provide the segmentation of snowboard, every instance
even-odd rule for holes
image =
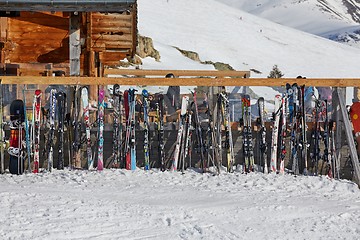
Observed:
[[[10,129],[10,140],[9,138],[10,147],[8,148],[8,152],[10,156],[9,166],[9,170],[11,174],[16,174],[21,175],[24,171],[24,160],[22,152],[22,147],[23,129],[21,125],[24,120],[24,104],[22,100],[18,99],[12,102],[10,106],[10,122],[11,120]]]
[[[354,102],[350,108],[350,116],[353,127],[353,130],[355,138],[357,145],[357,149],[358,155],[360,152],[360,102]]]

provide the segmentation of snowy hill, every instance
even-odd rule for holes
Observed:
[[[307,0],[299,1],[277,0],[218,0],[218,1],[228,5],[275,22],[284,25],[300,30],[337,41],[346,43],[360,48],[360,2],[346,0],[342,1],[336,0]]]
[[[286,77],[295,77],[299,75],[310,77],[359,77],[360,69],[356,63],[360,54],[360,50],[280,25],[260,18],[236,8],[225,5],[215,0],[199,0],[195,1],[187,0],[178,1],[170,0],[157,0],[151,1],[139,0],[139,33],[146,36],[153,38],[155,46],[160,52],[161,58],[159,63],[149,59],[145,60],[143,68],[151,68],[155,69],[164,68],[199,68],[205,66],[198,63],[182,65],[184,57],[172,47],[193,51],[198,53],[202,61],[208,61],[228,63],[237,70],[245,70],[254,69],[262,73],[252,75],[258,77],[266,77],[274,65],[277,64]]]

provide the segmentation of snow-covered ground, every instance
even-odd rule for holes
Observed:
[[[235,173],[231,174],[223,173],[218,176],[203,174],[190,170],[183,174],[171,172],[144,171],[139,169],[134,172],[123,170],[106,170],[102,172],[74,171],[67,170],[41,174],[29,174],[20,176],[0,175],[0,239],[217,239],[359,239],[360,231],[360,191],[354,183],[329,179],[325,177],[310,177],[286,175],[266,175],[258,173],[245,174]]]

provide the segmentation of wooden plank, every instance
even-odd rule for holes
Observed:
[[[92,46],[92,50],[96,51],[100,51],[100,52],[108,50],[115,50],[113,51],[120,50],[118,51],[123,50],[128,51],[128,50],[131,46],[132,43],[130,42],[122,42],[114,44],[102,43],[103,44],[96,43],[96,44]]]
[[[170,73],[174,74],[176,76],[200,76],[223,77],[249,77],[250,75],[250,71],[227,71],[205,70],[149,70],[129,69],[105,69],[105,70],[104,74],[113,75],[123,75],[146,76],[165,76]]]
[[[95,34],[102,34],[117,33],[130,34],[132,33],[132,29],[130,27],[112,26],[104,26],[106,27],[100,26],[93,26],[91,29],[92,33]]]
[[[5,76],[1,78],[4,84],[50,84],[87,85],[111,85],[117,83],[121,85],[137,86],[137,85],[160,86],[282,86],[288,83],[297,83],[300,85],[306,83],[307,86],[324,86],[341,87],[360,86],[360,79],[292,79],[288,78],[281,81],[278,79],[272,79],[275,81],[270,81],[266,78],[262,79],[256,78],[251,78],[247,79],[241,78],[162,78],[145,78],[138,77],[134,78],[104,77],[35,77],[29,76],[25,77]]]
[[[10,32],[9,37],[9,39],[21,45],[20,43],[29,40],[36,42],[43,42],[41,43],[45,44],[48,42],[52,42],[54,40],[61,42],[63,39],[69,37],[68,32],[52,32],[48,33],[44,32],[36,32],[30,31],[32,32]]]
[[[123,27],[130,28],[132,27],[132,23],[130,22],[94,22],[96,21],[92,22],[93,27],[99,28],[106,27],[114,27],[112,26]]]
[[[24,24],[26,27],[26,25],[31,26],[37,25],[42,26],[46,26],[58,29],[68,30],[69,19],[56,17],[53,17],[51,18],[10,18],[10,21],[9,26],[15,25],[19,25]]]
[[[103,14],[96,12],[92,14],[93,21],[104,21],[108,22],[111,21],[115,22],[124,21],[131,21],[132,15],[130,14]]]
[[[69,45],[68,41],[68,37],[63,39],[55,41],[51,41],[45,42],[40,40],[44,40],[42,39],[26,39],[20,40],[14,44],[9,46],[13,47],[9,50],[15,51],[15,49],[24,49],[29,50],[29,48],[32,48],[32,51],[36,51],[41,52],[44,54],[48,53],[43,51],[40,51],[40,49],[46,49],[57,48],[67,46]],[[25,52],[25,53],[29,54],[33,54],[30,52]]]
[[[109,34],[92,34],[91,36],[94,42],[103,41],[115,42],[116,43],[118,41],[128,41],[132,42],[132,34],[124,34],[120,35],[116,34],[113,35]]]
[[[103,47],[106,49],[115,49],[130,48],[132,44],[132,43],[129,39],[129,41],[124,40],[112,41],[105,40],[99,39],[98,40],[93,42],[93,47]]]
[[[73,76],[79,76],[80,74],[80,59],[81,51],[80,34],[81,18],[79,14],[71,13],[70,19],[69,32],[69,48],[70,68],[70,75]]]
[[[46,26],[33,23],[26,22],[25,24],[21,23],[22,24],[12,24],[11,27],[11,32],[15,33],[13,34],[24,33],[28,33],[29,31],[33,32],[42,33],[47,33],[45,34],[52,33],[60,33],[58,32],[64,33],[68,33],[68,29],[58,28],[51,26]],[[65,26],[68,27],[68,25]]]
[[[8,23],[7,19],[9,18],[1,17],[0,18],[0,39],[1,41],[5,41],[7,37],[7,33]]]
[[[58,17],[62,18],[64,17],[68,17],[68,14],[67,14],[63,12],[35,12],[23,11],[21,12],[20,13],[20,17],[23,18],[41,18]]]

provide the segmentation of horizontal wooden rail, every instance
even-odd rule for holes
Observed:
[[[177,77],[184,76],[191,76],[198,77],[202,76],[213,77],[237,77],[246,78],[250,77],[250,71],[227,71],[205,70],[149,70],[129,69],[105,69],[104,71],[104,75],[123,75],[146,76],[160,76],[164,77],[168,74],[172,74]]]
[[[360,79],[306,79],[284,78],[277,79],[261,78],[183,78],[164,78],[136,77],[132,78],[116,77],[46,77],[24,76],[0,76],[1,84],[30,84],[51,85],[49,84],[58,85],[109,85],[116,84],[130,86],[285,86],[286,83],[310,86],[319,87],[360,87]]]

